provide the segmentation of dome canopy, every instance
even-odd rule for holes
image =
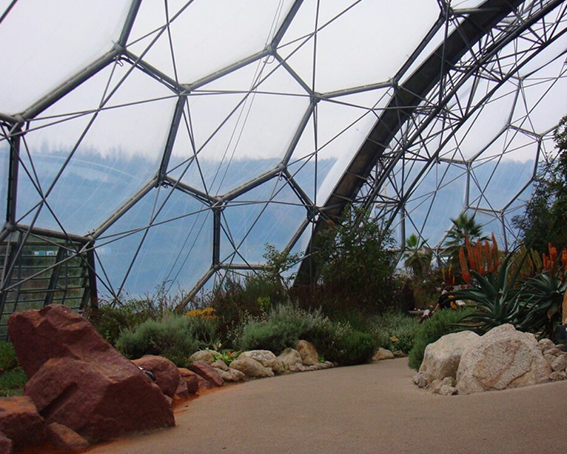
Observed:
[[[400,244],[413,232],[433,246],[441,243],[452,219],[467,211],[508,247],[516,241],[511,219],[522,210],[539,164],[554,157],[553,130],[565,113],[567,29],[566,6],[561,0],[437,0],[345,0],[329,2],[314,0],[120,0],[39,2],[0,0],[0,210],[7,220],[0,233],[2,268],[0,310],[5,316],[15,310],[55,302],[81,306],[98,293],[112,297],[150,292],[163,283],[166,291],[191,290],[190,296],[228,270],[262,267],[265,244],[300,253],[313,246],[327,219],[337,219],[351,202],[373,207],[377,219],[392,230]]]

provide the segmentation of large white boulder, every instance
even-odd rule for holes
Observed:
[[[469,345],[462,355],[457,373],[457,388],[459,394],[468,394],[491,390],[500,390],[537,384],[549,381],[549,376],[552,370],[549,364],[544,357],[533,334],[519,332],[510,323],[493,329]]]
[[[462,354],[468,346],[479,338],[477,334],[471,331],[464,331],[445,335],[435,342],[428,345],[425,350],[424,354],[424,358],[419,371],[426,376],[429,383],[431,383],[435,380],[442,380],[447,377],[456,378],[457,372]]]

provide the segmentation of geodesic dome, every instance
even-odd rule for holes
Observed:
[[[0,307],[3,324],[12,311],[58,301],[78,308],[100,293],[112,297],[149,292],[165,282],[166,291],[191,290],[189,296],[228,270],[251,270],[262,266],[265,242],[293,252],[309,251],[327,220],[339,218],[345,207],[352,203],[373,206],[376,219],[394,230],[399,243],[415,232],[433,246],[441,242],[452,217],[469,210],[506,245],[515,242],[511,218],[522,207],[539,164],[553,157],[552,131],[565,112],[566,4],[557,0],[429,0],[370,0],[321,2],[317,0],[67,1],[36,2],[0,0],[0,170],[0,210],[7,220],[0,233],[2,268]]]

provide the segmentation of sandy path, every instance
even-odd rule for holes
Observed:
[[[168,454],[187,453],[198,454],[221,453],[257,454],[272,453],[326,453],[421,454],[496,453],[567,454],[567,431],[564,426],[567,410],[567,382],[553,383],[521,389],[465,396],[437,397],[416,388],[411,382],[412,373],[405,358],[364,365],[264,379],[226,388],[194,400],[177,412],[175,428],[147,435],[133,437],[96,447],[89,454]]]

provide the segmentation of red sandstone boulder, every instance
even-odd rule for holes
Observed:
[[[180,377],[177,367],[169,359],[159,356],[148,355],[133,361],[134,364],[144,369],[152,372],[156,378],[156,383],[164,394],[170,397],[174,396],[179,385]]]
[[[101,338],[89,322],[66,307],[53,305],[37,311],[33,310],[13,314],[8,321],[9,333],[22,366],[30,379],[24,391],[34,402],[47,423],[57,422],[70,428],[90,441],[109,439],[131,432],[173,426],[175,422],[171,408],[160,389],[132,363]]]
[[[187,383],[180,375],[179,378],[180,376],[178,387],[173,397],[174,397],[175,400],[182,400],[186,399],[189,395],[189,393]]]
[[[213,388],[213,385],[207,380],[201,376],[197,374],[196,373],[196,377],[198,385],[198,392],[201,393],[204,391],[209,390]]]
[[[24,446],[42,444],[45,438],[44,420],[39,414],[34,404],[30,398],[25,396],[0,398],[0,432],[7,438],[11,440],[14,449],[18,449]],[[7,445],[4,440],[4,445]]]
[[[197,374],[209,382],[212,386],[217,387],[223,386],[224,381],[220,375],[215,368],[208,364],[204,362],[197,362],[188,367],[189,369]]]
[[[0,454],[11,454],[13,445],[12,441],[1,433],[0,434]]]
[[[69,452],[81,451],[86,449],[90,446],[87,440],[86,440],[70,428],[61,424],[55,423],[50,423],[46,429],[48,441],[52,444],[54,448],[60,451]]]
[[[199,386],[198,375],[191,371],[185,368],[178,368],[179,373],[182,379],[186,382],[189,394],[195,394],[199,391]]]

